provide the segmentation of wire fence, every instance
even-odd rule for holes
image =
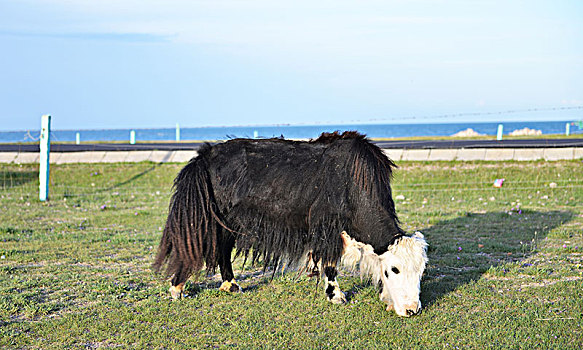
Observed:
[[[109,186],[101,187],[57,184],[49,186],[53,198],[65,198],[99,196],[129,196],[133,195],[148,196],[169,196],[171,192],[170,186],[165,190],[154,190],[152,186]],[[491,182],[477,181],[469,182],[438,182],[416,183],[397,183],[392,186],[394,193],[413,193],[417,192],[438,193],[450,193],[503,191],[505,188],[494,188]],[[506,181],[503,186],[511,191],[555,190],[566,190],[571,191],[583,188],[583,177],[574,179],[547,179]],[[38,194],[38,184],[13,185],[6,178],[0,185],[2,196],[34,196]]]

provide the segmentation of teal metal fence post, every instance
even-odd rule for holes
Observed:
[[[48,199],[49,181],[49,175],[50,145],[50,133],[51,115],[43,115],[41,119],[40,147],[40,157],[39,164],[40,162],[39,175],[39,201],[45,201]]]
[[[497,133],[497,139],[498,141],[502,140],[503,134],[503,124],[499,124],[498,126]]]
[[[130,144],[135,144],[136,141],[135,136],[135,132],[136,131],[132,130],[130,132]]]
[[[180,141],[180,128],[178,123],[176,123],[176,138],[175,136],[176,141]]]

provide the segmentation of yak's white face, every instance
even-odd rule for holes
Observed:
[[[379,268],[380,281],[382,282],[382,290],[380,294],[381,300],[387,304],[387,310],[394,309],[398,315],[406,317],[414,315],[420,312],[421,308],[421,304],[419,296],[420,292],[420,282],[427,261],[426,250],[427,245],[422,234],[418,231],[411,237],[406,236],[398,240],[394,245],[390,246],[388,251],[379,256],[380,263]]]
[[[373,282],[382,282],[382,290],[380,294],[380,299],[387,304],[387,311],[394,309],[398,315],[406,317],[419,313],[421,309],[421,303],[419,298],[420,290],[420,281],[427,262],[427,244],[422,234],[418,232],[411,236],[405,236],[397,240],[393,245],[389,246],[387,251],[380,256],[374,253],[372,246],[358,242],[351,238],[344,231],[343,235],[345,252],[342,261],[347,265],[354,267],[360,262],[361,273],[372,275]]]

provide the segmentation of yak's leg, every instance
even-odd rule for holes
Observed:
[[[226,242],[222,242],[219,254],[219,266],[223,283],[219,288],[219,290],[227,292],[240,292],[241,289],[234,279],[234,275],[231,260],[231,255],[235,242],[234,236],[230,235]]]
[[[170,286],[169,291],[173,300],[177,300],[181,298],[182,298],[183,294],[184,287],[184,283],[181,283],[177,285],[171,285],[171,288]]]
[[[184,269],[182,265],[178,270],[178,271],[173,277],[171,281],[171,286],[169,289],[169,291],[173,300],[177,300],[182,298],[183,294],[184,288],[185,283],[189,276]]]
[[[325,278],[325,290],[327,297],[329,301],[335,304],[343,304],[347,302],[345,295],[341,290],[338,283],[336,279],[338,273],[336,267],[332,266],[328,266],[324,268]]]

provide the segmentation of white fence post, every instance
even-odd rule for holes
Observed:
[[[135,144],[136,141],[135,136],[135,132],[136,131],[132,130],[130,132],[130,144]]]
[[[80,143],[80,134],[78,131],[76,134],[76,144],[79,145]]]
[[[565,135],[568,136],[570,135],[570,123],[566,123],[566,126]]]
[[[180,128],[178,123],[176,123],[176,141],[180,141]]]
[[[39,201],[46,201],[48,198],[49,176],[50,168],[49,170],[50,150],[50,133],[51,115],[43,115],[41,119],[40,147],[40,157],[39,164],[40,162],[39,175]]]
[[[503,134],[503,124],[499,124],[498,126],[497,133],[497,139],[498,141],[502,140]]]

